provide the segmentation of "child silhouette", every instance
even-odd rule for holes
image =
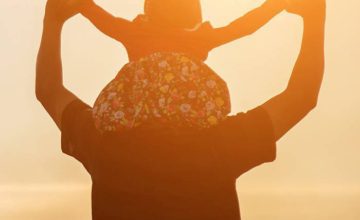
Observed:
[[[115,17],[110,14],[90,0],[82,0],[83,5],[81,13],[93,23],[99,30],[123,44],[128,52],[129,63],[124,66],[114,80],[110,82],[100,95],[95,103],[93,111],[96,127],[102,131],[120,131],[124,129],[136,127],[146,122],[153,121],[175,126],[201,128],[211,127],[226,118],[230,110],[230,99],[226,84],[219,76],[203,63],[211,50],[229,42],[251,34],[257,30],[285,8],[284,0],[268,0],[260,7],[239,18],[226,26],[214,29],[209,22],[202,22],[200,0],[145,0],[144,14],[139,15],[132,21]]]

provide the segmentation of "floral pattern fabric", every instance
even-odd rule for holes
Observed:
[[[156,53],[129,63],[122,68],[114,80],[109,83],[100,94],[94,105],[93,112],[93,116],[97,129],[104,132],[106,131],[115,132],[140,126],[142,124],[150,121],[154,121],[181,127],[207,128],[217,124],[221,121],[224,120],[230,111],[230,102],[228,89],[226,83],[204,63],[190,58],[183,54],[177,53]]]

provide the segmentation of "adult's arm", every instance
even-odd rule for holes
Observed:
[[[300,53],[292,73],[290,80],[286,89],[281,93],[265,103],[261,106],[266,109],[272,119],[276,141],[278,140],[309,113],[317,104],[318,96],[322,81],[324,72],[324,45],[325,8],[325,0],[305,0],[289,9],[289,11],[294,13],[299,14],[303,17],[304,26],[303,39]]]
[[[36,69],[36,96],[58,127],[61,128],[61,120],[63,111],[68,104],[78,98],[63,86],[61,54],[61,33],[63,25],[67,19],[78,13],[79,6],[76,2],[69,0],[47,0],[45,15],[43,23],[43,30],[40,48],[38,53]]]

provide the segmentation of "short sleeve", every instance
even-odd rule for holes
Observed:
[[[75,158],[83,164],[86,169],[90,172],[93,160],[92,157],[93,152],[98,143],[100,135],[94,125],[92,117],[92,108],[80,100],[76,100],[67,105],[67,106],[63,112],[62,117],[61,142],[62,151],[66,154]]]
[[[220,158],[221,162],[225,167],[225,169],[237,178],[242,174],[255,167],[264,163],[274,161],[276,157],[276,142],[272,122],[270,117],[266,110],[261,107],[259,107],[245,113],[240,113],[234,116],[230,116],[221,124],[215,129],[216,133],[212,136],[217,139],[214,140],[216,153]]]

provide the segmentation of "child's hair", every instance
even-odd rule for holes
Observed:
[[[177,28],[190,29],[195,27],[202,22],[202,16],[200,0],[145,0],[144,10],[144,14],[148,17],[149,21],[151,21],[159,25],[166,27],[173,28]]]

